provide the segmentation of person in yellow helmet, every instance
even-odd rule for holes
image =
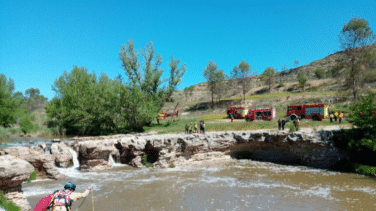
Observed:
[[[334,118],[336,122],[338,117],[338,112],[336,111],[334,115]]]
[[[332,112],[329,116],[330,118],[330,122],[334,121],[333,120],[333,118],[334,116]]]
[[[343,112],[340,112],[339,117],[339,122],[340,124],[343,117]]]
[[[296,130],[299,130],[299,126],[300,124],[299,117],[296,122]]]
[[[192,132],[192,121],[189,126],[189,134],[193,133]]]

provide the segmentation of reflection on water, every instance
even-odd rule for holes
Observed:
[[[77,191],[82,192],[89,186],[93,185],[94,204],[96,210],[286,210],[290,211],[305,210],[376,210],[376,181],[360,175],[340,173],[297,166],[287,166],[269,163],[246,160],[233,160],[226,163],[201,168],[183,167],[168,169],[137,169],[127,166],[116,167],[112,171],[104,172],[88,172],[82,173],[73,168],[69,169],[69,178],[59,181],[48,180],[29,183],[23,186],[24,193],[33,207],[41,197],[63,187],[66,182],[71,181],[77,185]],[[79,211],[87,211],[92,210],[91,203],[91,194]],[[74,211],[80,205],[81,201],[73,205]]]

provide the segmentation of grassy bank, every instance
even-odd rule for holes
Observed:
[[[199,130],[199,121],[202,120],[205,122],[205,128],[206,132],[221,131],[231,131],[254,130],[266,129],[269,130],[274,131],[278,130],[278,124],[276,119],[271,121],[263,121],[247,122],[244,120],[237,120],[231,123],[231,120],[220,115],[219,114],[219,118],[213,118],[215,115],[211,116],[203,116],[198,118],[186,119],[177,119],[176,122],[172,122],[171,118],[161,119],[159,124],[153,122],[152,126],[145,126],[144,129],[147,132],[154,131],[159,134],[172,133],[185,133],[185,125],[191,123],[194,125],[196,122]],[[314,130],[319,130],[319,128],[327,127],[325,126],[339,125],[343,127],[349,127],[352,125],[345,120],[340,124],[337,122],[339,121],[330,123],[329,119],[324,119],[321,121],[314,121],[306,119],[300,121],[300,128],[311,128]],[[288,121],[285,126],[285,130],[288,131],[288,129],[293,122]]]

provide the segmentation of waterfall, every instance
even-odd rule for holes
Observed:
[[[109,157],[109,161],[112,163],[113,167],[125,166],[128,164],[121,164],[120,162],[115,162],[112,156],[111,155],[110,153]],[[118,161],[120,160],[120,156],[118,153]]]
[[[51,154],[51,147],[47,146],[46,147],[44,151],[45,154]]]
[[[78,169],[80,166],[78,159],[78,157],[77,152],[73,150],[74,149],[70,147],[69,149],[72,155],[73,159],[73,167],[74,169]]]
[[[66,168],[60,168],[58,167],[59,172],[64,175],[69,177],[78,178],[84,178],[84,174],[81,172],[79,170],[80,165],[78,159],[77,152],[73,150],[74,149],[70,147],[69,149],[71,154],[73,158],[73,166]]]

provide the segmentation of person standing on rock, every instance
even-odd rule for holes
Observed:
[[[283,118],[281,123],[282,129],[283,131],[286,123],[286,122],[284,118]]]
[[[203,124],[201,120],[200,123],[200,134],[204,133],[203,132],[202,124]]]
[[[197,123],[195,123],[194,128],[194,133],[198,133],[198,128]]]
[[[185,134],[188,134],[189,130],[189,128],[188,124],[186,124],[185,129]]]
[[[203,120],[202,125],[203,134],[205,134],[205,124]]]
[[[332,122],[334,116],[332,112],[329,117],[330,117],[330,122]]]
[[[282,124],[282,122],[280,118],[278,121],[278,130],[281,130]]]
[[[193,133],[192,132],[192,121],[189,126],[189,134]]]

